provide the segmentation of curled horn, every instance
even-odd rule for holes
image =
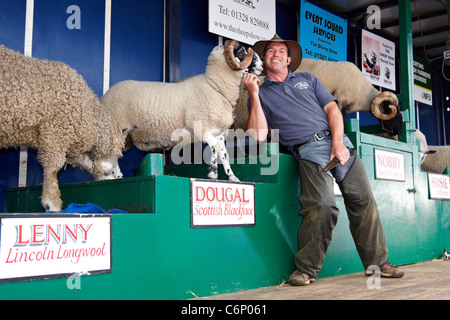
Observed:
[[[243,70],[247,68],[251,63],[253,58],[253,51],[250,47],[246,56],[241,62],[236,61],[234,54],[234,50],[239,46],[239,42],[234,40],[226,40],[224,47],[224,52],[225,58],[228,64],[232,70]]]
[[[387,91],[384,91],[377,96],[372,100],[371,107],[371,111],[373,115],[377,118],[381,120],[388,120],[394,118],[397,113],[398,100],[396,96],[396,95],[391,92]],[[390,113],[385,113],[381,112],[380,107],[382,103],[389,103],[388,109],[389,108],[390,109]]]

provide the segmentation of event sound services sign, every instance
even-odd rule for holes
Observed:
[[[347,61],[347,24],[346,20],[341,18],[306,1],[302,0],[300,4],[300,37],[299,42],[302,48],[304,58],[309,58],[332,61]]]
[[[275,0],[209,0],[209,32],[245,43],[252,45],[257,41],[271,39],[276,32]]]

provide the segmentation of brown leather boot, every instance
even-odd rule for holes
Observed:
[[[403,277],[404,273],[404,272],[399,269],[399,268],[388,261],[380,267],[379,268],[380,275],[381,277],[390,278],[399,278]],[[368,270],[366,268],[365,273],[367,276],[371,276],[377,272],[377,270],[372,270],[374,269]]]
[[[291,275],[288,281],[289,284],[293,286],[302,286],[309,285],[310,283],[315,281],[315,278],[311,278],[308,274],[295,270]]]

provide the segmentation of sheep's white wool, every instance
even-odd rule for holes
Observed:
[[[113,165],[109,162],[105,161],[101,161],[101,163],[102,167],[105,172],[105,173],[109,174],[112,173],[113,167]]]
[[[450,164],[450,146],[430,146],[427,144],[426,137],[420,130],[416,130],[416,138],[420,143],[421,169],[424,171],[428,172],[441,174]]]

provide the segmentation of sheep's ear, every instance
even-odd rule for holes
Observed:
[[[122,134],[124,135],[129,134],[127,133],[131,130],[130,129],[129,127],[125,127],[123,128],[122,129]]]

